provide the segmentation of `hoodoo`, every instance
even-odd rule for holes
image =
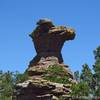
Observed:
[[[41,19],[37,22],[37,26],[36,27],[30,35],[30,37],[31,37],[37,54],[36,55],[30,62],[27,70],[26,71],[28,74],[29,79],[25,81],[22,83],[18,83],[16,86],[16,100],[69,100],[70,96],[71,88],[70,90],[71,84],[75,83],[74,77],[72,72],[69,70],[69,66],[68,65],[64,65],[63,60],[63,58],[61,52],[63,45],[65,42],[66,41],[73,40],[75,37],[75,33],[74,29],[68,28],[64,26],[55,26],[51,20],[47,19]]]

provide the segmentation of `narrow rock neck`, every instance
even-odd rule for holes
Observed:
[[[35,65],[38,65],[41,61],[44,62],[49,61],[50,62],[55,61],[55,62],[60,64],[64,62],[63,61],[62,54],[59,52],[43,52],[39,53],[34,57],[32,61],[31,61],[29,66],[31,67]]]

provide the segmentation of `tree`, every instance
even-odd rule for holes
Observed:
[[[74,74],[75,80],[79,82],[80,80],[80,76],[79,71],[78,71],[74,72]]]
[[[87,64],[85,64],[81,67],[83,67],[82,72],[80,76],[80,81],[87,82],[89,86],[91,84],[93,79],[93,75],[91,70]]]
[[[89,88],[88,94],[91,95],[89,94],[93,94],[94,90],[93,92],[94,84],[93,86],[94,81],[93,74],[91,70],[87,64],[85,64],[81,67],[83,67],[80,77],[80,81],[82,82],[86,82],[88,84]]]
[[[95,97],[100,97],[100,46],[98,46],[94,51],[95,64],[93,66],[93,72],[94,70],[93,74],[92,72],[88,65],[86,64],[84,64],[82,70],[80,74],[79,73],[77,70],[74,74],[75,76],[75,77],[78,82],[77,84],[73,84],[72,87],[72,96],[79,96],[80,97],[82,93],[83,96],[87,96],[91,95],[92,97],[95,96],[93,97],[97,96]]]
[[[3,73],[2,71],[0,74],[1,78],[0,76],[0,84],[1,82],[0,87],[0,100],[12,100],[13,91],[14,87],[13,82],[13,73],[8,71],[8,72]]]
[[[17,71],[16,70],[15,77],[15,84],[23,82],[28,79],[28,74],[26,70],[24,73],[20,73]]]
[[[89,96],[92,92],[92,87],[91,89],[92,84],[91,86],[93,78],[93,74],[92,74],[91,70],[87,64],[85,64],[82,66],[82,70],[79,74],[79,71],[77,71],[74,73],[75,77],[75,79],[76,79],[78,83],[77,84],[73,84],[72,87],[72,91],[71,95],[75,97],[82,97],[82,99],[85,99],[84,96],[88,98]]]
[[[96,49],[95,51],[94,49],[95,62],[94,66],[93,64],[94,75],[95,83],[96,81],[95,88],[95,94],[93,95],[98,96],[100,96],[100,47],[99,45]]]
[[[26,72],[23,74],[19,73],[18,71],[15,73],[9,71],[5,72],[0,71],[0,100],[12,100],[13,95],[15,87],[15,83],[16,85],[17,83],[25,81],[28,77],[27,76],[27,72]]]
[[[85,100],[84,97],[87,96],[88,98],[89,92],[89,87],[87,83],[88,82],[78,82],[80,83],[74,84],[72,85],[71,90],[72,88],[71,96],[74,97],[75,100],[79,99],[80,97]]]

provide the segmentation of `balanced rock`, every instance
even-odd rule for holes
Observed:
[[[33,57],[35,58],[31,61],[29,66],[31,67],[35,65],[33,64],[37,64],[41,62],[43,63],[43,61],[56,61],[56,63],[63,63],[63,59],[62,57],[61,50],[65,41],[72,40],[75,38],[75,31],[73,29],[64,27],[65,26],[57,26],[53,25],[52,21],[43,19],[39,21],[37,26],[36,28],[30,35],[32,39],[37,53],[36,57]]]
[[[28,73],[28,77],[29,79],[22,83],[17,84],[16,87],[16,93],[15,91],[16,96],[16,100],[69,100],[71,91],[71,84],[76,83],[75,79],[74,81],[74,76],[72,72],[70,70],[68,66],[63,64],[63,60],[61,52],[64,42],[69,40],[73,40],[75,37],[75,32],[73,29],[65,27],[66,26],[55,26],[51,20],[45,19],[40,19],[37,23],[37,25],[35,29],[30,35],[30,37],[31,37],[37,54],[32,60],[29,64],[28,69],[26,70]]]

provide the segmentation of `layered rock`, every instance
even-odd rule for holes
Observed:
[[[63,59],[62,57],[61,50],[65,41],[72,40],[75,38],[75,31],[73,29],[64,27],[65,26],[54,26],[50,20],[45,20],[45,19],[43,20],[38,20],[40,21],[36,24],[38,24],[36,28],[30,35],[32,39],[37,53],[36,57],[33,57],[35,58],[31,61],[29,66],[31,67],[40,62],[44,59],[45,60],[54,60],[54,59],[59,63],[63,63]]]
[[[17,100],[59,100],[60,98],[64,98],[66,95],[68,99],[69,98],[71,97],[67,94],[70,93],[71,89],[70,91],[70,84],[65,85],[63,84],[51,82],[41,79],[38,78],[33,80],[28,80],[25,82],[17,84],[17,85],[16,89],[20,91],[19,93],[21,94],[17,94],[18,96],[17,95]]]
[[[37,26],[36,28],[30,35],[34,44],[37,54],[30,63],[28,69],[26,70],[28,73],[29,80],[26,80],[25,82],[17,84],[16,87],[16,100],[68,100],[70,97],[69,93],[70,95],[71,90],[70,88],[72,83],[75,83],[74,77],[72,73],[69,69],[68,66],[63,64],[63,60],[61,52],[61,50],[65,41],[72,40],[75,38],[75,32],[73,29],[64,27],[65,26],[55,26],[52,22],[52,21],[46,19],[42,19],[37,22]]]

